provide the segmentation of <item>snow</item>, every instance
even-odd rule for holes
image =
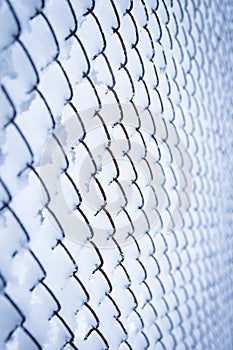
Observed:
[[[85,54],[78,40],[74,38],[70,38],[67,42],[71,42],[71,48],[70,52],[69,57],[68,59],[64,61],[63,66],[70,81],[73,87],[74,85],[82,81],[83,75],[87,70],[88,68],[88,62],[86,59]],[[78,56],[78,61],[77,59]]]
[[[29,27],[29,22],[30,18],[34,16],[36,14],[36,10],[41,8],[41,1],[39,0],[17,0],[17,2],[14,2],[14,10],[22,28],[23,29],[27,30]]]
[[[2,295],[0,297],[0,304],[1,312],[4,317],[1,317],[0,322],[1,335],[0,340],[0,344],[1,348],[3,348],[5,343],[5,341],[9,335],[9,330],[13,329],[18,326],[21,322],[22,321],[21,317],[14,308],[11,304],[9,300],[7,299]]]
[[[184,339],[189,348],[195,347],[195,338],[206,337],[203,347],[209,348],[212,340],[219,338],[223,325],[229,330],[231,321],[226,312],[231,302],[230,281],[230,217],[231,197],[229,156],[230,152],[230,75],[228,57],[231,47],[228,38],[227,5],[218,10],[217,5],[163,1],[82,1],[48,0],[43,10],[41,1],[0,1],[0,66],[3,86],[0,91],[1,116],[0,121],[2,147],[0,161],[1,177],[10,195],[1,184],[1,204],[7,204],[1,211],[1,225],[0,245],[4,250],[0,255],[0,309],[4,316],[0,321],[0,348],[13,349],[33,349],[37,347],[24,328],[38,341],[43,349],[71,348],[66,342],[72,338],[61,317],[74,334],[74,344],[80,349],[106,349],[105,338],[110,349],[126,349],[126,335],[120,323],[126,328],[128,342],[134,350],[146,348],[146,336],[150,343],[149,348],[173,348],[175,338],[182,350]],[[122,237],[132,230],[125,213],[120,211],[126,200],[113,178],[118,174],[106,147],[108,138],[98,115],[93,118],[96,109],[106,123],[111,139],[111,146],[120,170],[118,178],[129,200],[128,211],[136,228],[134,236],[138,234],[138,227],[143,234],[135,241],[129,237],[130,244],[125,246],[112,241],[113,249],[105,249],[98,240],[97,248],[80,245],[67,237],[68,230],[83,243],[91,233],[80,214],[73,215],[74,207],[80,204],[77,194],[68,178],[67,173],[84,193],[82,208],[92,225],[100,229],[105,227],[105,237],[112,233],[112,227],[104,214],[93,215],[104,203],[100,188],[89,180],[94,170],[93,163],[80,138],[87,132],[84,142],[98,161],[96,177],[103,186],[107,199],[106,208],[110,211],[117,229],[122,228]],[[181,228],[167,232],[165,224],[186,199],[183,189],[177,195],[176,180],[184,187],[186,180],[181,175],[184,166],[192,170],[194,185],[189,214],[183,217]],[[43,150],[47,150],[43,161],[50,178],[52,191],[61,189],[55,185],[59,177],[63,194],[61,201],[47,197],[39,178]],[[149,232],[146,217],[139,208],[143,198],[134,184],[135,172],[131,165],[126,166],[123,159],[126,153],[132,157],[145,202],[144,207],[149,222],[158,221]],[[55,134],[67,153],[69,164],[66,175],[64,161],[51,168],[55,156],[63,153],[51,134]],[[53,201],[65,210],[58,214],[60,228],[48,214],[44,204],[56,209]],[[128,102],[131,107],[129,119],[125,112],[122,121],[117,102],[118,97],[121,103]],[[150,170],[145,160],[149,162],[158,190],[164,185],[165,190],[155,200]],[[72,116],[77,121],[70,130],[58,127],[66,124]],[[222,347],[229,348],[230,337],[225,336]],[[14,40],[19,30],[16,19],[20,22],[20,41]],[[141,107],[140,117],[136,116],[133,106]],[[160,139],[159,150],[152,137]],[[181,152],[184,148],[190,152],[191,158]],[[24,324],[19,328],[22,318],[17,307],[25,318]],[[126,127],[129,142],[119,121]],[[104,103],[116,103],[110,107],[103,108]],[[120,28],[114,9],[114,5],[119,16]],[[76,34],[65,40],[75,28]],[[64,218],[68,219],[67,226],[62,224]],[[75,147],[68,152],[68,145]],[[74,19],[74,14],[77,18],[77,29]],[[163,221],[163,230],[158,219]],[[97,130],[90,129],[98,124]]]
[[[46,7],[45,9],[45,13],[48,20],[54,31],[59,44],[59,47],[62,47],[65,39],[68,35],[69,33],[75,29],[75,22],[74,17],[72,13],[72,9],[67,3],[67,1],[63,0],[53,0],[48,2]]]
[[[88,16],[84,22],[82,23],[80,28],[79,29],[79,36],[78,36],[82,43],[82,44],[87,52],[87,54],[89,58],[89,60],[93,60],[102,50],[104,45],[104,40],[100,30],[99,29],[97,21],[96,21],[94,16]],[[93,31],[95,34],[95,40],[94,40],[90,42],[89,39],[93,35]]]
[[[21,327],[18,327],[15,331],[11,337],[11,339],[7,342],[6,347],[7,350],[20,350],[21,346],[22,347],[25,349],[36,349],[36,345],[34,344],[32,340],[24,331]]]
[[[17,179],[16,177],[19,172],[26,167],[26,163],[31,161],[31,157],[29,151],[23,140],[14,126],[10,125],[7,129],[5,135],[5,142],[3,146],[2,145],[2,150],[4,158],[4,167],[2,163],[0,166],[2,179],[7,183],[10,192],[15,193],[17,188]],[[17,150],[21,153],[21,157],[15,158],[15,144],[17,141]]]
[[[109,39],[110,35],[111,34],[112,34],[114,30],[114,29],[118,27],[118,23],[117,18],[114,11],[114,6],[110,3],[112,2],[106,2],[104,8],[104,16],[102,16],[103,12],[103,5],[101,0],[97,0],[95,5],[94,12],[98,19],[105,34],[106,33],[108,36]]]
[[[55,118],[60,115],[64,105],[70,96],[70,90],[66,78],[59,65],[53,62],[48,68],[41,78],[40,82],[39,87],[40,92],[45,96],[46,96],[46,100]]]
[[[30,29],[24,32],[22,36],[22,40],[26,48],[30,47],[30,55],[38,71],[45,69],[53,60],[57,53],[57,47],[52,33],[46,21],[42,15],[34,17],[30,24]],[[32,41],[36,43],[36,45],[31,45]],[[46,46],[46,50],[44,49]]]
[[[17,35],[18,29],[18,27],[14,17],[7,3],[8,2],[3,2],[0,7],[0,14],[1,18],[4,18],[4,22],[3,19],[0,23],[0,48],[1,50],[5,48],[13,42],[14,35]]]

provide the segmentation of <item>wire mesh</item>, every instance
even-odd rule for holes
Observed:
[[[79,1],[70,0],[48,1],[34,0],[30,2],[4,0],[0,2],[1,108],[1,206],[0,305],[1,312],[0,349],[229,349],[233,348],[232,231],[232,166],[230,162],[232,150],[232,5],[230,1],[202,1],[159,0],[115,1],[111,0]],[[91,239],[91,249],[68,240],[60,220],[50,208],[50,194],[40,175],[40,158],[48,140],[53,138],[57,149],[63,154],[65,166],[60,169],[60,174],[76,194],[75,209],[79,203],[75,179],[70,175],[71,163],[56,132],[68,117],[75,115],[82,132],[81,143],[91,159],[91,145],[82,111],[93,107],[93,116],[99,115],[105,140],[110,140],[106,120],[100,118],[103,106],[110,102],[118,107],[117,123],[126,144],[130,145],[131,139],[126,131],[121,106],[127,103],[136,112],[139,105],[149,117],[152,110],[173,125],[190,155],[192,164],[193,188],[189,209],[179,229],[174,229],[170,235],[154,231],[149,226],[140,240],[133,238],[130,246],[121,246],[113,236],[115,250],[103,250]],[[137,136],[141,137],[141,126],[144,122],[139,113],[135,128]],[[142,202],[144,195],[142,183],[138,180],[137,185]],[[44,214],[47,209],[58,227],[56,228]],[[117,165],[112,157],[116,172],[111,179],[116,181],[119,176]],[[41,187],[47,199],[43,205],[41,201]],[[152,115],[149,123],[156,124],[156,120]],[[118,228],[110,218],[113,230]],[[134,170],[135,162],[128,158]],[[165,212],[169,213],[169,198]]]

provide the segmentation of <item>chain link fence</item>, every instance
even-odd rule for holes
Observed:
[[[1,191],[0,222],[0,349],[97,349],[233,349],[233,315],[232,162],[232,73],[233,51],[232,29],[233,7],[230,1],[170,0],[101,1],[49,0],[45,1],[1,0],[0,5],[0,63],[1,79],[0,102],[1,123],[0,184]],[[58,188],[53,186],[59,178],[62,196],[58,196]],[[44,176],[41,164],[50,165]]]

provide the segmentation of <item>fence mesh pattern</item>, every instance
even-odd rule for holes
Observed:
[[[0,349],[13,349],[121,349],[233,349],[233,257],[232,212],[233,204],[231,155],[233,151],[232,136],[232,117],[233,7],[231,1],[190,0],[121,0],[51,0],[45,1],[1,0],[0,5],[0,62],[1,78],[0,101],[1,126],[0,180],[1,198],[0,213]],[[174,228],[170,234],[145,227],[145,234],[138,240],[132,235],[132,243],[122,247],[112,234],[113,249],[103,249],[93,240],[89,241],[91,247],[78,244],[68,238],[62,224],[50,207],[50,194],[40,176],[40,159],[49,139],[53,138],[56,146],[64,156],[65,166],[59,170],[71,193],[70,204],[82,209],[76,187],[71,156],[67,157],[55,130],[71,116],[75,116],[82,132],[82,148],[93,162],[91,144],[82,111],[88,109],[101,121],[100,135],[106,140],[111,138],[101,111],[104,104],[116,104],[116,124],[126,144],[131,144],[121,114],[121,105],[128,104],[135,113],[135,132],[143,146],[140,128],[145,122],[137,113],[137,106],[142,107],[150,120],[146,123],[157,124],[150,111],[160,115],[175,128],[190,156],[193,185],[189,208],[179,228]],[[139,178],[137,182],[139,210],[143,211],[144,187]],[[117,164],[112,157],[115,168],[112,178],[117,184]],[[46,193],[47,201],[42,205],[41,188]],[[46,214],[47,210],[57,223],[56,228]],[[109,220],[114,231],[117,227],[109,214]],[[135,163],[128,154],[128,160],[133,170]],[[169,197],[164,213],[169,215]],[[106,190],[98,181],[103,197]],[[147,171],[154,166],[147,164]]]

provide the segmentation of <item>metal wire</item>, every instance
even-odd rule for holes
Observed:
[[[42,336],[31,320],[30,312],[22,300],[22,293],[42,293],[43,308],[49,311],[38,315],[37,328],[42,322],[52,328],[56,325],[59,335],[50,348],[99,349],[173,349],[177,348],[230,349],[233,345],[233,308],[232,273],[233,259],[231,174],[230,156],[233,148],[231,138],[232,108],[232,4],[228,1],[158,1],[154,2],[141,0],[122,3],[114,0],[88,1],[84,4],[69,0],[59,2],[60,13],[64,13],[64,25],[69,24],[64,36],[56,25],[56,15],[53,11],[53,2],[37,0],[25,19],[20,2],[4,0],[0,6],[14,23],[14,30],[1,48],[1,55],[20,48],[25,61],[22,68],[25,85],[17,97],[11,77],[2,76],[1,99],[7,107],[2,109],[1,133],[5,135],[13,128],[16,132],[15,143],[23,142],[27,150],[22,167],[3,172],[0,182],[2,191],[0,212],[5,221],[15,228],[11,241],[11,248],[5,252],[3,247],[1,254],[8,257],[9,269],[2,263],[0,279],[2,305],[9,315],[17,314],[4,334],[0,331],[1,346],[9,347],[17,339],[19,348],[34,348],[43,349],[50,340]],[[163,234],[153,235],[144,207],[144,194],[139,181],[136,167],[131,155],[132,142],[124,123],[122,104],[129,103],[137,116],[136,131],[145,152],[143,157],[148,173],[153,177],[152,165],[147,161],[147,147],[141,131],[143,122],[137,110],[138,100],[151,117],[155,140],[157,122],[150,113],[156,105],[157,111],[169,119],[175,129],[179,130],[178,143],[182,140],[191,154],[194,185],[191,205],[179,231],[173,231],[169,237]],[[64,166],[61,172],[71,186],[77,197],[76,208],[89,228],[91,249],[86,254],[84,246],[76,253],[65,238],[66,234],[59,217],[50,209],[51,196],[38,171],[38,157],[34,148],[33,138],[28,131],[28,122],[33,129],[34,115],[30,115],[31,121],[22,121],[22,105],[29,98],[37,100],[43,107],[44,130],[38,132],[45,145],[51,134],[64,157]],[[111,236],[115,246],[113,258],[95,244],[93,228],[82,206],[83,199],[70,172],[70,164],[62,145],[55,132],[59,125],[63,107],[75,114],[83,132],[80,142],[85,149],[94,167],[93,177],[102,196],[103,205],[98,209],[106,214],[112,229]],[[116,169],[113,179],[125,200],[123,210],[132,228],[130,250],[122,248],[115,235],[117,228],[111,213],[106,209],[107,196],[98,175],[98,170],[87,136],[86,121],[81,118],[82,100],[79,88],[88,92],[96,108],[92,115],[99,118],[108,143],[106,148]],[[134,237],[134,221],[127,211],[127,197],[119,181],[120,167],[111,150],[111,138],[107,124],[101,114],[106,95],[118,106],[119,119],[116,124],[121,129],[128,147],[125,153],[135,177],[132,183],[140,196],[139,207],[148,225],[142,242]],[[46,204],[37,208],[37,218],[42,217],[39,225],[43,226],[43,210],[48,209],[59,227],[59,233],[53,233],[43,242],[52,257],[47,261],[39,247],[36,228],[30,225],[13,200],[19,195],[25,215],[31,204],[20,195],[20,179],[26,174],[46,192]],[[24,281],[19,287],[20,293],[12,291],[18,286],[11,276],[15,263],[25,250],[39,270],[30,286]],[[45,74],[51,67],[55,68],[65,92],[58,113],[53,99],[46,89]],[[79,51],[73,71],[69,70],[63,50],[68,43]],[[98,83],[95,77],[95,63],[102,58],[102,67],[111,78]],[[59,275],[59,267],[51,268],[60,262],[65,265],[66,277],[60,285],[52,271]],[[69,295],[79,295],[73,301],[73,309],[67,311],[67,292],[63,291],[69,280]],[[99,38],[83,37],[83,28],[88,24]],[[44,47],[45,65],[41,64],[33,47]],[[46,30],[48,48],[33,35],[36,30],[37,35]],[[107,307],[112,316],[111,333],[108,328],[109,317],[104,311]],[[31,67],[33,78],[27,79],[27,66]],[[164,143],[168,145],[168,130],[165,130]],[[87,320],[86,331],[82,331],[82,320]],[[125,83],[128,87],[125,97],[121,89]],[[170,216],[170,199],[167,193],[168,203],[166,209]],[[114,41],[115,53],[111,52],[110,40]],[[34,274],[34,268],[28,265],[28,271]],[[17,191],[8,177],[16,182]],[[10,143],[6,136],[1,143]],[[108,16],[114,19],[109,26]],[[27,25],[35,30],[28,32]],[[14,154],[17,160],[17,144]],[[99,301],[97,294],[103,294]],[[119,294],[123,293],[124,303]],[[2,241],[9,242],[6,236]],[[44,314],[51,315],[45,319]]]

